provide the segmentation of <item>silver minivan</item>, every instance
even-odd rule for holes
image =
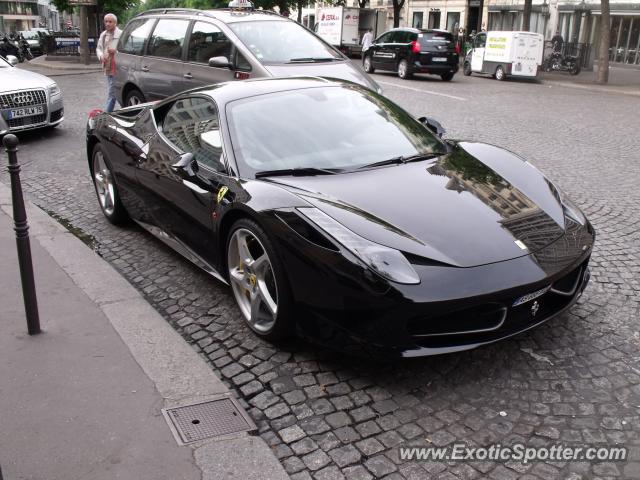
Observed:
[[[121,105],[126,106],[159,99],[201,85],[252,78],[283,76],[313,76],[332,77],[351,81],[381,92],[376,82],[335,48],[298,23],[270,11],[227,9],[211,10],[177,9],[166,8],[150,10],[139,14],[127,23],[119,40],[116,67],[115,85]]]

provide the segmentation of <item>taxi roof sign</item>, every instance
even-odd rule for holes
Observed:
[[[234,9],[253,9],[253,4],[248,0],[231,0],[228,5],[229,8]]]

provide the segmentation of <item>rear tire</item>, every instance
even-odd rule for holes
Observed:
[[[125,103],[124,107],[133,106],[146,102],[145,96],[137,89],[131,89],[126,95],[124,102]]]
[[[503,67],[501,65],[497,67],[495,71],[495,79],[499,81],[503,81],[505,80],[507,75],[506,74]]]
[[[271,341],[285,339],[293,334],[293,304],[286,272],[266,232],[254,220],[243,218],[235,222],[230,231],[226,249],[228,277],[237,304],[247,324],[258,336]]]
[[[398,63],[397,71],[398,75],[399,78],[404,79],[410,79],[413,75],[408,62],[405,58]]]
[[[463,68],[463,75],[466,76],[470,76],[472,72],[471,67],[469,62],[465,62]]]
[[[574,63],[569,71],[570,74],[573,75],[577,75],[580,73],[581,69],[580,65],[576,62],[577,63]]]
[[[448,73],[441,74],[441,76],[442,80],[447,82],[452,80],[454,77],[454,73],[450,72],[446,72]]]
[[[363,66],[366,73],[374,73],[375,69],[372,64],[372,60],[371,55],[365,55],[363,62]]]

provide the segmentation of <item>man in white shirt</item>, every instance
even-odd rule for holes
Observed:
[[[373,37],[372,30],[370,27],[364,35],[363,35],[361,43],[362,47],[362,57],[364,60],[364,55],[366,51],[370,48],[373,42]]]
[[[96,49],[96,55],[103,66],[103,70],[107,80],[107,99],[105,107],[105,112],[112,112],[115,106],[116,98],[114,88],[114,78],[116,70],[116,50],[118,41],[122,32],[117,26],[117,18],[113,13],[109,13],[104,16],[105,29],[100,35]]]

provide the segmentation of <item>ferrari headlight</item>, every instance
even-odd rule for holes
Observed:
[[[386,279],[403,284],[420,284],[420,278],[404,255],[397,250],[374,243],[356,234],[342,225],[331,217],[316,208],[299,208],[298,211],[363,261],[374,271]]]
[[[61,91],[57,83],[53,83],[47,87],[50,96],[52,96],[57,95],[61,93]]]
[[[587,220],[585,216],[580,209],[561,189],[556,186],[556,189],[560,197],[561,204],[562,204],[565,214],[573,220],[581,225],[587,225]]]

